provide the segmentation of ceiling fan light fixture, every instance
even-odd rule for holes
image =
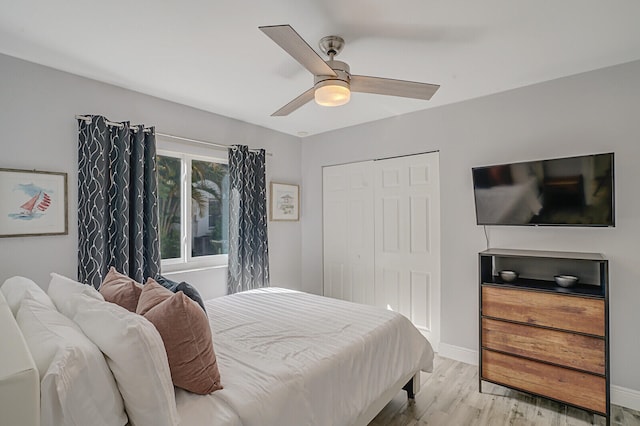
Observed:
[[[314,96],[316,103],[322,106],[330,106],[330,107],[343,105],[349,102],[351,92],[349,87],[349,83],[341,80],[329,79],[317,83],[315,86]]]
[[[324,106],[339,106],[350,102],[351,86],[355,92],[368,93],[409,98],[429,100],[438,89],[439,85],[402,80],[356,75],[351,75],[349,65],[342,61],[336,60],[335,56],[340,53],[345,43],[342,37],[334,35],[323,37],[319,44],[320,50],[330,58],[326,61],[289,25],[277,25],[273,26],[262,26],[258,28],[310,72],[314,77],[314,85],[272,114],[272,116],[285,116],[303,106],[314,98],[317,104]]]

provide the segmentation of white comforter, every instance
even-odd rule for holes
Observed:
[[[176,388],[178,409],[184,426],[240,425],[253,426],[350,425],[374,401],[402,377],[419,369],[431,372],[433,356],[431,345],[406,318],[399,314],[373,307],[277,288],[268,288],[205,301],[213,333],[214,344],[224,389],[202,397]]]

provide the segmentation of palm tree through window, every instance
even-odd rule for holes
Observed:
[[[184,155],[177,157],[166,155],[158,155],[158,173],[160,236],[161,259],[181,259],[186,262],[194,258],[228,253],[228,230],[229,218],[228,211],[229,187],[228,166],[222,162],[203,160]],[[191,180],[189,185],[183,184],[186,179]],[[184,222],[188,217],[190,222]]]

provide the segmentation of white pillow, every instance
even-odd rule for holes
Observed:
[[[26,298],[31,298],[39,301],[46,306],[55,309],[55,306],[45,291],[31,280],[27,278],[19,276],[15,276],[6,280],[0,288],[5,297],[8,304],[14,316],[15,317],[22,301]]]
[[[170,373],[167,355],[160,335],[154,326],[143,317],[113,303],[98,300],[85,295],[73,295],[70,309],[76,311],[73,319],[106,356],[108,364],[115,378],[123,398],[125,407],[132,426],[174,426],[180,423],[175,400],[175,393]]]
[[[74,280],[55,273],[51,273],[51,280],[48,289],[48,294],[58,310],[69,318],[72,318],[75,313],[69,310],[69,302],[74,294],[85,294],[99,300],[104,301],[104,298],[93,286],[80,283]]]
[[[25,299],[17,313],[16,321],[21,329],[40,374],[41,384],[41,425],[46,426],[82,426],[89,425],[112,426],[121,426],[127,423],[127,417],[124,411],[123,401],[113,376],[101,351],[86,337],[75,323],[59,312],[44,305],[33,299]]]

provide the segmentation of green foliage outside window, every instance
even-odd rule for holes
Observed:
[[[177,158],[158,156],[157,166],[158,174],[159,221],[159,227],[161,255],[161,259],[180,258],[180,245],[181,187],[180,183],[181,177],[181,160]]]
[[[192,257],[219,254],[226,254],[228,250],[228,165],[207,161],[191,160],[191,181],[192,233],[189,237],[191,241]],[[167,156],[158,156],[159,219],[161,255],[162,259],[180,258],[181,222],[181,159]]]
[[[194,217],[197,209],[198,223],[204,223],[208,228],[207,234],[202,235],[192,229],[192,257],[208,255],[223,254],[228,253],[228,166],[225,164],[194,160],[192,160],[192,201]],[[215,218],[212,222],[211,217]]]

